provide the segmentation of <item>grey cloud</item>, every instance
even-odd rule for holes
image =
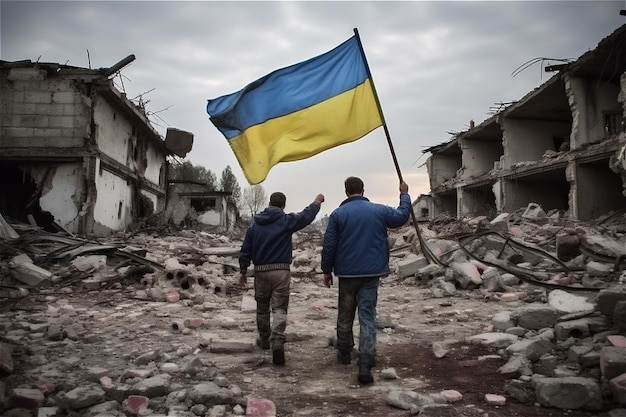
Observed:
[[[449,139],[447,132],[465,130],[471,117],[478,123],[487,118],[489,109],[496,102],[517,100],[549,78],[538,64],[512,78],[512,71],[534,57],[577,58],[625,22],[619,13],[624,1],[442,1],[360,2],[118,1],[5,1],[0,2],[2,60],[38,59],[88,67],[87,49],[94,68],[110,66],[132,52],[138,59],[122,71],[122,83],[130,98],[142,94],[161,133],[169,125],[194,132],[196,138],[190,160],[219,174],[228,163],[244,188],[248,186],[227,143],[210,122],[205,110],[207,99],[234,92],[250,82],[278,68],[290,65],[327,51],[351,36],[353,28],[358,27],[404,175],[425,172],[414,167],[423,149]],[[340,186],[327,192],[320,188],[353,174],[373,178],[393,178],[395,172],[381,128],[363,139],[302,161],[274,166],[263,187],[299,194],[302,189],[328,193],[325,208],[331,209],[344,198]],[[370,180],[369,196],[388,195],[388,189],[377,190],[378,181]],[[296,209],[309,202],[310,196],[289,196]],[[415,196],[428,190],[412,189]]]

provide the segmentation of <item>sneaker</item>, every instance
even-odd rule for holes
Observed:
[[[269,350],[270,348],[270,343],[268,340],[264,340],[260,338],[257,338],[256,343],[256,344],[260,349],[265,350]]]
[[[285,359],[284,348],[280,347],[281,348],[274,348],[273,351],[273,361],[274,365],[284,365],[285,363]]]
[[[374,379],[372,374],[371,372],[371,368],[369,365],[365,364],[360,364],[359,367],[358,375],[358,379],[359,383],[364,384],[368,384],[373,383]]]
[[[337,353],[337,363],[340,364],[345,365],[349,365],[351,362],[351,358],[350,353],[347,353],[345,354],[339,351]]]

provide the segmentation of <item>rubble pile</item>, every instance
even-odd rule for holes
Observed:
[[[235,285],[238,268],[237,256],[242,236],[187,230],[168,235],[141,232],[116,235],[99,243],[3,221],[0,228],[0,298],[0,413],[4,416],[127,416],[144,415],[225,417],[239,415],[276,415],[276,407],[269,398],[259,398],[227,377],[223,369],[210,359],[216,355],[240,355],[253,370],[263,362],[254,344],[255,323],[253,294]],[[487,394],[485,404],[505,408],[508,400],[558,409],[603,412],[608,417],[626,414],[626,224],[623,213],[607,216],[594,223],[570,222],[559,212],[545,214],[539,205],[530,205],[526,210],[489,219],[484,216],[458,221],[433,221],[430,227],[407,225],[390,233],[392,275],[385,279],[385,285],[404,288],[414,298],[451,300],[469,298],[501,306],[482,330],[463,338],[464,342],[493,347],[505,363],[498,371],[508,379],[501,395]],[[457,415],[463,394],[449,390],[434,394],[405,389],[400,384],[387,391],[387,404],[419,415]],[[320,276],[319,257],[322,233],[312,228],[294,235],[293,290],[298,296],[297,286]],[[302,300],[311,300],[307,319],[334,318],[323,313],[326,305],[314,295],[302,294]],[[400,380],[394,369],[383,369],[379,376],[386,380]],[[445,342],[432,345],[435,358],[446,356]],[[89,298],[88,308],[80,302]]]
[[[485,217],[470,219],[458,228],[463,232],[474,230],[472,235],[459,234],[458,241],[440,240],[435,236],[426,237],[426,243],[437,258],[437,264],[431,264],[422,256],[412,256],[398,263],[398,278],[429,288],[434,297],[453,297],[465,290],[478,290],[487,298],[502,301],[517,299],[529,304],[515,311],[501,313],[494,317],[490,332],[469,337],[467,341],[501,348],[501,355],[509,360],[499,371],[513,378],[506,388],[507,393],[520,402],[566,409],[602,410],[607,403],[617,407],[626,407],[626,281],[626,222],[624,212],[608,216],[595,225],[568,226],[558,213],[548,217],[537,204],[530,204],[521,217],[504,214],[489,222]],[[530,292],[528,286],[520,287],[520,283],[532,284]]]

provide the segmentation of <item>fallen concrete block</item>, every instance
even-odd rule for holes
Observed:
[[[517,325],[531,330],[536,330],[554,327],[558,318],[558,312],[554,307],[540,303],[533,303],[514,310],[511,315],[513,319],[517,322]]]
[[[606,346],[601,349],[600,368],[603,376],[606,380],[610,380],[626,372],[626,348],[611,346]]]
[[[47,270],[33,264],[31,259],[27,255],[24,254],[13,257],[9,263],[9,273],[16,279],[32,287],[44,287],[50,285],[53,274]]]
[[[419,269],[429,265],[428,260],[423,256],[419,256],[414,254],[410,254],[398,262],[397,269],[397,274],[399,278],[404,278],[415,275]]]
[[[558,323],[554,326],[556,338],[559,340],[565,340],[571,337],[578,339],[588,337],[590,336],[589,324],[587,319],[579,319],[577,320],[572,320]]]
[[[619,284],[617,284],[610,287],[600,291],[597,298],[598,306],[599,311],[604,315],[608,317],[613,317],[616,306],[619,301],[626,301],[626,286]]]
[[[588,378],[578,377],[548,378],[543,377],[534,379],[536,399],[538,403],[544,406],[565,409],[601,410],[603,405],[600,387],[594,380]]]

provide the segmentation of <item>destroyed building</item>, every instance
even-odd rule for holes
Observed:
[[[200,224],[212,226],[218,226],[226,230],[232,230],[239,216],[237,208],[232,197],[232,192],[212,190],[208,185],[191,181],[175,180],[169,180],[169,197],[165,217],[174,224],[183,226],[190,225],[195,221]]]
[[[532,203],[539,204],[547,212],[552,210],[565,213],[572,219],[588,220],[626,207],[626,133],[625,129],[626,97],[626,25],[623,25],[574,62],[544,68],[556,72],[550,79],[518,101],[506,107],[477,125],[471,122],[469,130],[455,134],[451,141],[423,150],[430,153],[427,164],[435,216],[445,214],[456,217],[484,215],[515,211]]]
[[[0,212],[6,217],[33,224],[50,231],[64,230],[76,234],[100,236],[123,230],[137,220],[163,210],[167,200],[167,155],[183,156],[191,149],[193,134],[176,129],[168,129],[165,140],[152,126],[141,103],[136,104],[115,86],[113,81],[116,74],[136,58],[130,55],[110,68],[91,69],[53,63],[32,62],[28,60],[12,62],[0,61],[0,174],[3,178],[0,188]]]

